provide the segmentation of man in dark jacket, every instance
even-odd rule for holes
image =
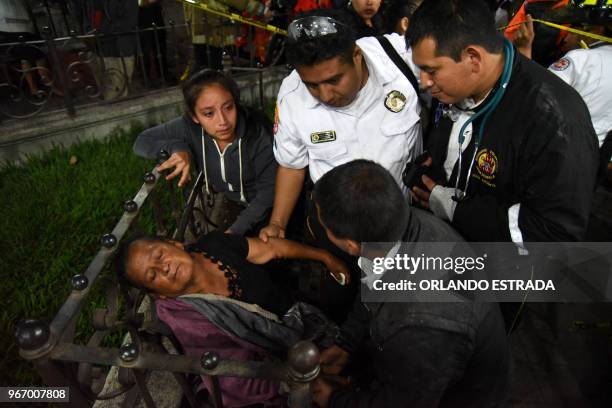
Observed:
[[[342,326],[335,345],[323,351],[321,359],[323,375],[313,385],[315,402],[321,407],[374,407],[495,406],[504,401],[508,372],[508,349],[501,315],[497,303],[479,303],[466,300],[454,303],[386,302],[367,303],[357,302],[353,311]],[[355,256],[361,255],[360,264],[367,276],[365,265],[370,257],[363,243],[385,243],[399,253],[415,256],[409,249],[415,242],[462,242],[461,237],[447,224],[424,211],[409,207],[390,173],[374,162],[358,160],[337,167],[325,174],[315,185],[314,194],[320,220],[330,240],[341,249]],[[334,387],[324,376],[340,374],[349,358],[357,349],[365,350],[372,364],[373,382],[366,388]],[[391,257],[385,248],[384,253]]]
[[[584,239],[595,184],[598,161],[598,144],[587,108],[577,92],[540,66],[517,53],[509,43],[496,33],[493,15],[481,0],[452,0],[443,2],[425,1],[414,15],[406,35],[413,52],[413,60],[421,69],[421,86],[428,88],[441,104],[436,114],[436,123],[427,143],[430,157],[423,162],[435,170],[414,182],[412,192],[423,207],[431,209],[436,216],[449,221],[469,241],[494,242],[513,242],[520,247],[531,241],[578,241]]]
[[[528,253],[528,242],[579,241],[584,239],[595,185],[598,162],[598,144],[587,108],[577,92],[543,68],[516,52],[509,41],[497,34],[493,15],[481,0],[450,0],[442,2],[425,1],[415,13],[405,37],[413,50],[413,60],[421,69],[421,86],[428,89],[440,103],[434,119],[435,125],[428,137],[427,147],[428,157],[421,162],[428,170],[427,175],[408,181],[416,201],[442,219],[449,221],[469,242],[515,242],[518,252],[504,254],[506,261],[499,261],[500,269],[526,260],[517,257]],[[518,304],[505,303],[502,307],[508,330],[512,331],[516,326],[520,308]]]

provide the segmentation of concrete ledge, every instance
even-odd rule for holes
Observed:
[[[70,117],[65,110],[40,114],[31,118],[11,121],[0,126],[0,163],[8,162],[17,163],[23,162],[28,156],[41,154],[55,146],[67,147],[75,143],[88,140],[105,138],[118,129],[127,129],[136,124],[148,127],[171,119],[181,114],[183,110],[181,90],[177,87],[154,91],[150,91],[145,94],[111,103],[106,103],[77,107],[76,117]],[[240,74],[236,79],[241,90],[241,100],[245,104],[259,105],[259,73]],[[275,99],[282,80],[287,74],[285,67],[276,67],[264,72],[262,84],[264,100]]]
[[[75,117],[71,117],[64,111],[36,116],[26,121],[22,120],[11,122],[3,126],[0,135],[0,161],[16,162],[26,159],[28,155],[40,154],[57,145],[66,147],[77,142],[106,137],[118,128],[125,129],[136,123],[147,124],[159,123],[177,116],[181,111],[182,95],[176,87],[141,96],[133,99],[128,99],[111,104],[106,104],[84,107],[79,107]]]

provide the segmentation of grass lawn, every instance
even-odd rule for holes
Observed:
[[[0,351],[0,386],[12,385],[17,386],[40,385],[41,380],[28,362],[19,357],[13,336],[14,325],[19,319],[30,318],[51,321],[71,291],[70,277],[84,271],[98,250],[100,237],[114,227],[123,213],[123,203],[134,196],[142,184],[144,172],[151,170],[155,163],[135,156],[132,152],[133,142],[142,129],[136,126],[127,132],[118,132],[103,141],[84,142],[65,149],[55,148],[42,156],[31,157],[22,168],[10,165],[0,168],[0,245],[3,257],[0,268]],[[106,305],[101,285],[96,286],[77,326],[76,337],[82,343],[93,333],[90,317],[95,307]],[[139,231],[153,234],[155,230],[152,211],[146,204],[138,219]],[[272,120],[275,105],[274,101],[267,101],[263,110]],[[109,341],[117,341],[121,337],[115,334]],[[71,163],[71,157],[76,157],[76,163]]]
[[[40,385],[41,380],[28,362],[19,357],[13,336],[14,325],[19,319],[30,318],[51,321],[71,291],[70,277],[84,271],[98,250],[100,237],[115,226],[123,212],[123,203],[134,196],[142,184],[144,173],[152,169],[155,163],[135,156],[132,152],[133,142],[142,129],[136,126],[127,132],[118,132],[103,141],[90,141],[74,145],[66,149],[55,148],[43,155],[30,158],[25,165],[20,167],[9,165],[0,168],[0,245],[3,257],[0,268],[0,351],[0,386],[12,385],[17,386]],[[97,284],[77,326],[77,340],[84,341],[93,333],[90,316],[95,307],[102,307],[105,303],[103,288]],[[152,212],[146,204],[137,222],[141,231],[153,234],[155,230]],[[264,107],[266,114],[272,119],[274,111],[274,101],[268,101]],[[116,341],[121,337],[116,335],[112,338]],[[73,156],[77,162],[70,163]]]
[[[102,234],[111,231],[123,212],[123,202],[133,197],[143,183],[143,174],[154,166],[153,162],[136,157],[130,148],[141,129],[134,128],[127,132],[120,132],[103,141],[86,142],[64,149],[56,148],[40,157],[32,157],[24,167],[6,166],[0,170],[0,243],[3,258],[0,264],[0,334],[0,385],[26,386],[40,384],[40,379],[29,363],[19,357],[13,338],[13,326],[21,318],[35,318],[50,321],[71,291],[70,280],[74,274],[83,272],[99,248],[99,240]],[[81,318],[77,327],[77,338],[84,340],[92,333],[89,318]],[[89,316],[96,304],[105,304],[100,287],[91,299],[85,314]],[[77,160],[74,165],[69,162],[73,155]],[[144,213],[140,222],[149,217]]]

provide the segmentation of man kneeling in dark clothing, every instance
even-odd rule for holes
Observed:
[[[321,407],[431,407],[435,406],[456,407],[486,407],[500,405],[504,400],[508,378],[509,352],[502,318],[498,304],[467,301],[452,303],[393,302],[363,303],[358,300],[348,319],[342,327],[335,345],[323,351],[321,357],[322,376],[313,383],[314,401]],[[381,166],[371,161],[357,160],[337,167],[325,174],[315,185],[314,196],[320,219],[330,240],[338,247],[354,256],[361,255],[360,264],[364,270],[367,254],[362,253],[362,242],[389,243],[389,247],[398,248],[398,242],[463,242],[462,238],[445,222],[426,212],[409,206],[392,176]],[[372,364],[371,371],[375,380],[366,388],[339,387],[340,382],[330,382],[330,378],[338,379],[350,357],[358,349],[364,350]]]

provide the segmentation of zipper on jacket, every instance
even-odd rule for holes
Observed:
[[[224,150],[225,151],[221,152],[217,143],[213,138],[213,142],[219,154],[220,158],[220,166],[221,174],[223,182],[227,184],[229,189],[229,191],[233,191],[233,188],[231,184],[227,182],[226,177],[225,168],[225,164],[224,155],[228,150],[232,144],[232,143],[228,144]]]

